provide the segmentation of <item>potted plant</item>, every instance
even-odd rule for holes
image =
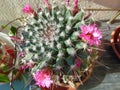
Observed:
[[[120,26],[116,27],[112,32],[111,35],[111,39],[110,39],[113,49],[115,53],[118,57],[119,59],[120,57]]]
[[[94,20],[90,14],[88,16],[86,13],[83,9],[78,7],[78,0],[74,0],[73,6],[71,7],[70,8],[69,1],[70,0],[65,0],[65,3],[58,5],[53,1],[49,4],[48,0],[44,0],[43,4],[45,4],[44,7],[39,8],[35,10],[31,8],[30,4],[28,4],[23,8],[23,12],[27,14],[28,14],[28,16],[22,19],[22,23],[23,24],[18,27],[13,29],[13,26],[10,32],[10,37],[16,46],[17,53],[17,57],[18,59],[19,57],[21,69],[25,71],[29,71],[30,75],[34,81],[35,85],[39,86],[42,90],[72,90],[78,88],[78,86],[83,84],[90,76],[91,73],[93,69],[95,60],[98,58],[98,51],[99,46],[101,43],[102,34],[101,30],[97,27],[97,25]]]
[[[25,78],[24,79],[26,78],[23,72],[24,72],[24,71],[22,67],[23,67],[19,58],[19,56],[16,49],[17,49],[15,43],[16,42],[13,42],[14,37],[11,36],[7,33],[3,32],[1,32],[9,26],[7,25],[9,25],[15,21],[19,20],[22,18],[18,18],[16,19],[12,21],[11,21],[5,25],[2,25],[0,29],[0,83],[7,84],[5,83],[9,83],[10,84],[10,88],[14,90],[14,88],[12,84],[12,82],[16,80],[21,78],[21,76]],[[11,26],[10,31],[10,33],[13,33],[16,29],[15,27]]]
[[[0,32],[0,83],[5,85],[9,87],[10,84],[11,89],[15,90],[12,88],[14,88],[12,82],[13,84],[13,81],[17,80],[20,76],[21,74],[23,77],[22,69],[19,68],[19,66],[17,66],[16,61],[16,56],[15,45],[11,40],[11,39],[7,34]],[[2,90],[2,85],[1,88]]]
[[[19,72],[19,69],[15,69],[14,67],[15,59],[15,48],[14,44],[11,40],[11,39],[8,35],[1,32],[0,33],[0,82],[9,82],[15,80],[19,75],[21,73],[16,71],[18,70]],[[11,71],[15,72],[11,74]],[[11,76],[13,77],[10,77]]]

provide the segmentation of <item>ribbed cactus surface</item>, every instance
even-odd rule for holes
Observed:
[[[54,5],[52,5],[50,10],[46,7],[41,10],[38,10],[36,14],[36,16],[32,16],[28,18],[24,24],[24,26],[20,32],[21,36],[22,40],[23,38],[24,43],[20,45],[20,47],[21,51],[25,51],[26,53],[25,57],[21,59],[23,60],[22,61],[26,62],[30,60],[37,62],[32,70],[34,72],[35,72],[39,69],[41,69],[45,67],[49,67],[52,68],[53,72],[59,75],[61,72],[67,75],[73,74],[74,69],[77,71],[78,74],[81,74],[90,64],[92,59],[91,58],[87,49],[88,47],[87,43],[79,37],[80,31],[80,25],[85,24],[86,24],[92,21],[91,19],[86,19],[86,21],[84,20],[85,18],[85,14],[83,10],[82,9],[76,14],[74,16],[69,8],[70,7],[63,6],[59,7]],[[78,69],[75,69],[77,66],[76,65],[77,61],[80,61],[80,63],[82,62],[81,66],[80,68],[78,65]],[[60,72],[56,72],[56,70],[63,70]]]

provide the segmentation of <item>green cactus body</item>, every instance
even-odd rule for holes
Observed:
[[[53,69],[53,73],[60,75],[60,73],[65,74],[63,75],[64,80],[62,81],[66,82],[67,79],[66,78],[67,76],[73,73],[74,68],[75,64],[75,61],[78,57],[78,59],[82,60],[82,64],[80,68],[79,69],[75,69],[78,74],[79,72],[79,74],[83,71],[88,67],[90,66],[91,60],[92,60],[90,54],[88,57],[88,53],[90,53],[85,49],[88,47],[86,43],[82,41],[83,40],[79,38],[80,29],[80,25],[83,24],[84,24],[84,11],[82,10],[80,10],[77,14],[73,16],[71,12],[72,11],[68,9],[64,6],[60,7],[56,6],[52,6],[52,8],[53,9],[49,10],[46,8],[45,7],[42,11],[38,11],[37,14],[37,19],[36,17],[32,17],[28,18],[26,23],[22,29],[21,32],[21,36],[24,42],[21,46],[20,45],[21,50],[26,52],[26,56],[21,60],[27,61],[32,60],[35,62],[37,62],[35,66],[32,71],[33,72],[34,72],[38,69],[41,69],[45,67],[49,67]],[[61,72],[58,71],[60,70]]]

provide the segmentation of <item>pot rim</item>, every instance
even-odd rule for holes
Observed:
[[[40,86],[41,90],[54,90],[54,86],[55,88],[58,87],[63,87],[67,89],[65,90],[77,90],[75,89],[79,88],[80,85],[84,85],[82,84],[85,83],[90,77],[92,73],[95,63],[96,62],[91,62],[91,64],[86,72],[84,72],[85,76],[81,81],[82,82],[76,82],[75,87],[73,87],[69,85],[67,85],[63,83],[58,84],[54,83],[53,83],[49,89],[47,88],[41,87]]]
[[[119,40],[120,31],[120,25],[118,26],[113,30],[111,34],[111,38],[110,41],[113,49],[115,53],[118,57],[120,60],[120,50],[117,50],[118,47],[119,49],[120,43],[119,45],[120,41],[119,42],[120,38]],[[117,43],[117,44],[116,45],[116,43]]]

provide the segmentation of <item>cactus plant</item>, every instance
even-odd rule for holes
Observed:
[[[74,59],[80,56],[76,54],[78,54],[80,49],[83,50],[86,45],[86,43],[82,42],[80,42],[80,38],[78,38],[78,36],[80,32],[79,27],[83,22],[81,22],[83,19],[84,12],[82,10],[77,14],[74,17],[71,12],[71,11],[63,7],[63,9],[59,9],[56,5],[55,8],[53,5],[52,10],[47,10],[49,9],[45,8],[44,11],[38,11],[37,13],[38,17],[31,17],[29,18],[27,23],[24,27],[21,34],[24,41],[24,42],[25,43],[20,46],[21,50],[26,52],[27,53],[26,56],[30,54],[31,55],[31,59],[34,61],[41,62],[38,64],[40,64],[38,68],[42,68],[50,64],[51,64],[53,68],[60,66],[61,68],[66,67],[67,64],[69,68],[72,65],[70,64],[74,64]],[[82,53],[83,57],[85,56],[86,59],[86,51],[85,51],[83,52]],[[70,60],[72,62],[69,62],[69,58]],[[26,59],[22,58],[25,60],[28,60]]]

